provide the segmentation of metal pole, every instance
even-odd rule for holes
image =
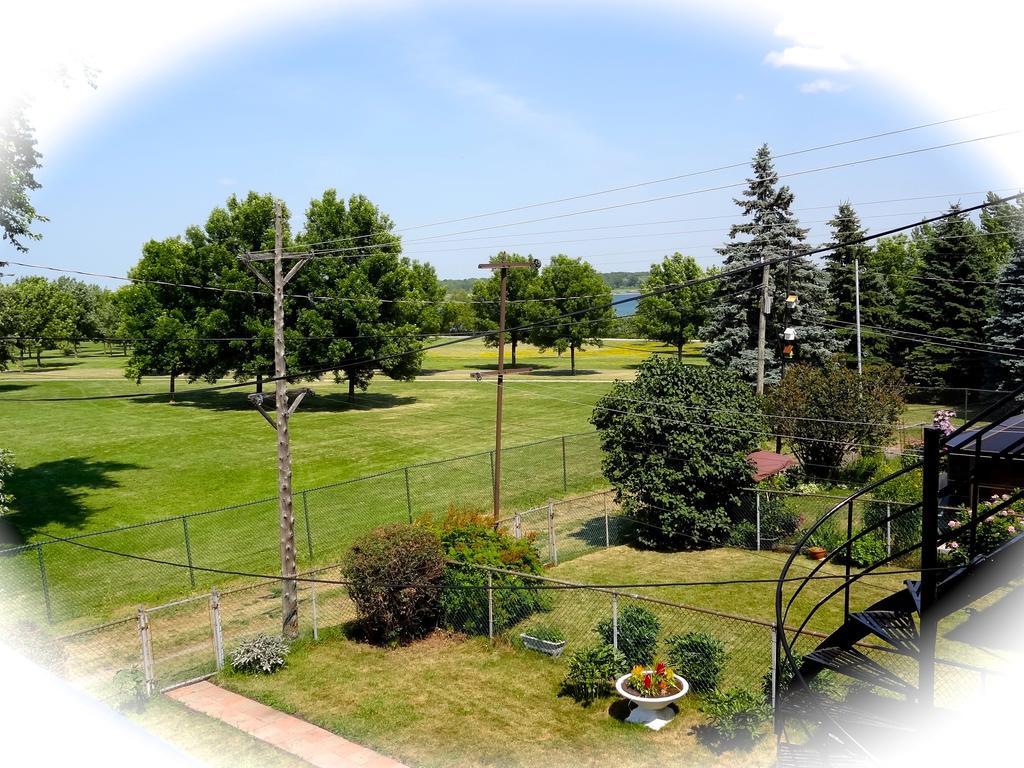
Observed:
[[[184,541],[185,550],[191,587],[194,589],[196,585],[189,535],[188,521],[186,516],[182,514],[181,519],[183,527]]]
[[[496,407],[496,417],[494,461],[493,512],[494,524],[496,528],[500,515],[501,495],[501,449],[502,427],[505,331],[507,285],[508,277],[508,269],[503,266],[500,270],[499,329]]]
[[[145,690],[147,696],[151,696],[155,691],[156,685],[154,662],[152,652],[150,627],[148,615],[144,607],[140,605],[137,610],[138,631],[140,640],[142,655],[142,662]]]
[[[849,620],[850,610],[850,592],[852,560],[852,545],[850,542],[852,535],[854,507],[854,503],[851,499],[847,505],[847,539],[845,557],[844,610],[844,621]]]
[[[487,571],[487,582],[488,586],[487,590],[488,604],[488,634],[489,640],[493,642],[494,634],[493,597],[492,580],[492,575],[491,571]]]
[[[548,524],[549,550],[549,560],[554,565],[558,564],[557,546],[553,521],[554,517],[554,505],[552,500],[549,500],[547,508]]]
[[[924,453],[922,499],[921,564],[919,628],[919,677],[918,690],[919,702],[925,709],[930,709],[934,700],[934,666],[938,619],[933,607],[937,597],[937,578],[935,569],[937,565],[938,506],[941,433],[937,428],[927,426],[924,430]]]
[[[888,502],[886,505],[886,541],[887,557],[891,557],[892,551],[891,524],[891,506]]]
[[[603,504],[604,524],[606,548],[610,547],[610,539],[609,518],[607,500],[608,502],[608,494],[607,492],[603,494]]]
[[[36,544],[36,548],[37,558],[42,588],[48,623],[53,623],[53,616],[51,599],[48,581],[41,544]]]
[[[772,647],[771,680],[771,688],[772,692],[771,699],[771,706],[775,711],[777,699],[779,650],[777,638],[777,630],[774,626],[770,628],[771,633]]]
[[[567,491],[568,487],[567,476],[566,446],[566,439],[564,435],[561,438],[562,465],[563,473],[563,491]]]
[[[859,276],[859,258],[855,256],[854,260],[855,274],[855,314],[857,362],[858,374],[861,375],[863,371],[862,364],[862,347],[861,324],[860,299]]]
[[[618,651],[618,596],[616,593],[612,593],[611,597],[612,617],[612,644],[614,649]]]
[[[760,493],[755,490],[756,508],[756,551],[760,551],[761,537],[761,514]]]
[[[316,581],[310,582],[313,634],[314,641],[319,641],[318,626],[317,597],[316,589]]]
[[[407,507],[408,521],[411,525],[413,521],[413,512],[411,496],[411,486],[410,481],[409,468],[405,466],[404,470],[405,486]]]
[[[514,526],[513,530],[514,538],[518,540],[522,538],[522,521],[520,512],[516,512],[514,518]]]
[[[216,670],[219,671],[223,669],[224,663],[224,654],[222,628],[220,613],[220,606],[219,602],[220,596],[218,591],[215,587],[211,589],[210,598],[211,623],[212,629]]]
[[[765,363],[766,353],[765,349],[767,316],[770,310],[769,281],[770,268],[762,253],[761,260],[764,264],[762,272],[762,294],[759,314],[758,333],[757,360],[756,391],[759,396],[764,393]]]

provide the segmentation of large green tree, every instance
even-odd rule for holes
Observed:
[[[760,262],[786,257],[801,249],[807,230],[801,227],[791,208],[794,197],[788,186],[779,186],[769,147],[763,144],[754,155],[751,176],[741,198],[735,200],[746,220],[731,227],[727,244],[717,251],[724,257],[723,272],[750,268],[718,280],[707,322],[701,330],[701,337],[706,341],[705,354],[714,365],[731,368],[748,380],[755,379],[762,270],[756,267]],[[796,354],[799,359],[824,364],[840,346],[832,330],[825,325],[828,297],[826,275],[804,256],[771,266],[769,274],[769,295],[773,298],[768,319],[765,363],[766,381],[777,381],[782,358],[776,353],[784,328],[793,327],[797,338]],[[790,289],[800,298],[794,311],[788,310],[785,300]]]
[[[25,240],[38,240],[40,235],[32,231],[33,223],[48,220],[38,213],[31,201],[30,194],[41,186],[35,178],[35,172],[40,166],[39,160],[41,156],[37,150],[33,130],[25,115],[23,105],[18,104],[0,119],[0,227],[3,231],[2,238],[19,251],[24,252],[28,250]]]
[[[43,351],[67,346],[67,339],[75,334],[76,309],[72,295],[60,289],[57,284],[39,276],[22,277],[9,286],[7,303],[13,344],[19,351],[22,359],[27,355],[35,355],[37,365],[41,365],[41,355]]]
[[[874,251],[866,242],[857,242],[865,237],[866,233],[854,208],[849,202],[843,202],[829,224],[833,234],[829,246],[833,249],[824,255],[829,282],[830,305],[828,317],[844,327],[838,328],[836,334],[849,360],[856,360],[856,335],[857,273],[859,273],[859,295],[862,348],[862,357],[872,362],[888,359],[889,349],[889,336],[872,328],[877,327],[892,327],[896,321],[897,315],[894,298],[882,272],[870,268]]]
[[[529,340],[542,350],[552,348],[561,353],[566,350],[570,351],[571,371],[575,376],[575,352],[590,346],[600,346],[615,317],[610,289],[591,265],[581,259],[560,254],[553,257],[543,269],[531,292]]]
[[[999,385],[1008,389],[1024,383],[1024,224],[1018,224],[1012,235],[1013,250],[1009,262],[1001,273],[996,291],[996,309],[986,328],[986,337],[991,344],[1006,348],[993,353],[995,374]]]
[[[923,243],[919,273],[907,289],[902,327],[908,337],[901,343],[905,375],[912,384],[932,387],[968,387],[976,384],[987,357],[985,352],[972,349],[969,345],[987,342],[985,326],[995,307],[995,265],[977,226],[955,205],[949,209],[952,215],[923,230]]]
[[[533,266],[508,269],[506,315],[506,339],[510,348],[512,366],[516,366],[518,345],[526,338],[528,332],[518,329],[527,324],[531,315],[530,299],[539,273]],[[500,270],[495,270],[491,277],[476,282],[472,289],[473,312],[476,318],[476,329],[482,331],[493,331],[498,328],[500,307]],[[533,263],[533,257],[500,252],[490,259],[490,263]],[[494,333],[483,337],[487,346],[497,346],[498,335]]]
[[[655,296],[646,296],[640,300],[634,321],[637,329],[646,338],[676,346],[677,356],[681,360],[684,345],[695,337],[707,316],[708,302],[713,290],[711,281],[693,285],[689,285]],[[684,256],[677,252],[664,258],[662,262],[651,265],[649,276],[642,284],[641,291],[646,293],[672,286],[677,286],[706,276],[705,272],[692,256]]]
[[[751,482],[752,469],[745,455],[757,447],[767,430],[756,394],[735,372],[720,368],[691,366],[669,357],[653,356],[642,363],[633,381],[619,381],[597,402],[591,420],[599,432],[603,453],[602,468],[626,514],[637,521],[636,538],[646,546],[662,549],[702,548],[726,541],[739,509],[739,490]]]

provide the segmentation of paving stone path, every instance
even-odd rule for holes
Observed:
[[[169,691],[166,695],[190,708],[227,723],[259,739],[297,756],[319,768],[407,768],[398,762],[314,725],[204,681]]]

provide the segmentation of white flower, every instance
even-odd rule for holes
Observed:
[[[959,544],[954,541],[949,543],[949,545],[950,549],[954,549],[954,550],[959,548]]]
[[[1007,529],[1010,534],[1015,534],[1016,530],[1015,526],[1011,525]]]

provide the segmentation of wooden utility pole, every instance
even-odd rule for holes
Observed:
[[[758,395],[763,394],[764,390],[766,347],[766,337],[767,317],[770,312],[769,278],[770,270],[769,264],[762,254],[761,259],[763,263],[762,278],[762,294],[760,304],[758,331],[756,390]]]
[[[540,267],[540,260],[507,261],[503,260],[478,265],[482,269],[500,270],[498,356],[495,437],[493,495],[493,520],[496,528],[500,517],[501,491],[501,452],[503,397],[505,327],[507,294],[508,270],[512,268],[527,268],[536,269]]]
[[[288,421],[306,394],[311,394],[311,390],[305,389],[292,393],[291,402],[286,386],[286,370],[284,328],[284,288],[308,260],[309,254],[288,255],[297,261],[285,275],[283,268],[284,261],[281,204],[275,202],[275,249],[272,257],[262,254],[245,254],[240,258],[259,280],[272,289],[274,305],[275,411],[273,419],[263,407],[264,396],[261,392],[249,395],[250,401],[276,431],[278,482],[280,550],[282,577],[282,632],[285,637],[293,638],[298,635],[298,601],[296,576],[297,572],[292,491],[292,472]],[[273,259],[273,284],[254,267],[252,262]]]

